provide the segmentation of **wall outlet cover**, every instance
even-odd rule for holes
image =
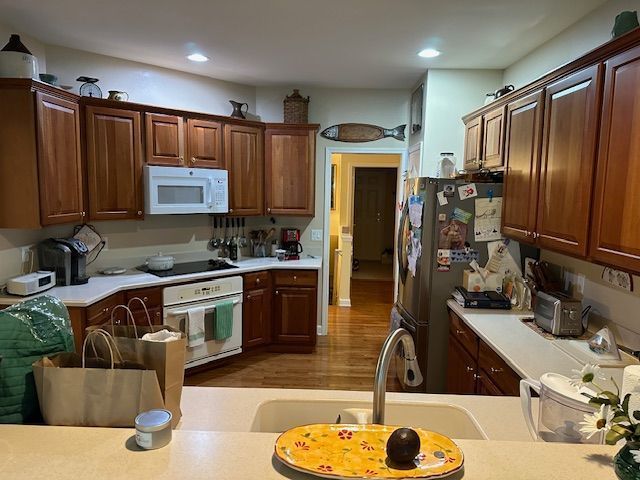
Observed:
[[[311,232],[311,240],[314,241],[322,241],[322,230],[320,229],[312,229]]]

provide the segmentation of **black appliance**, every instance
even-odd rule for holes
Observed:
[[[210,260],[179,263],[175,263],[172,269],[159,271],[157,270],[151,270],[145,265],[136,267],[138,270],[152,274],[159,277],[169,277],[171,276],[222,270],[238,268],[236,265],[233,265],[223,260],[215,259],[210,259]]]
[[[60,286],[77,285],[86,284],[90,278],[86,273],[86,257],[89,251],[86,245],[82,241],[72,237],[67,239],[61,238],[51,238],[41,242],[38,246],[38,253],[39,269],[45,271],[55,271],[56,275],[56,285]]]
[[[281,233],[281,238],[282,248],[286,250],[285,257],[288,260],[299,260],[300,254],[304,251],[300,241],[301,234],[299,229],[287,228],[282,228]]]

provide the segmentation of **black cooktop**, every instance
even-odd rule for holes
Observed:
[[[155,271],[151,270],[145,265],[139,266],[135,269],[152,274],[159,277],[165,277],[188,274],[239,268],[235,265],[232,265],[223,260],[216,260],[212,259],[207,261],[200,261],[180,263],[175,263],[171,270]]]

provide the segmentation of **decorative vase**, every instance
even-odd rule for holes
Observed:
[[[635,461],[633,455],[629,452],[632,450],[640,450],[640,442],[628,442],[623,447],[614,457],[614,469],[617,476],[620,480],[640,480],[640,465]]]
[[[27,48],[20,40],[20,35],[12,34],[7,44],[0,51],[0,77],[21,78],[29,78],[38,79],[38,66],[37,59]]]
[[[612,38],[616,38],[640,26],[638,19],[637,11],[622,11],[615,19],[614,26],[612,30]]]

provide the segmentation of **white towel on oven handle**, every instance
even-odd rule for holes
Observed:
[[[205,316],[205,307],[192,307],[187,310],[187,314],[185,322],[186,326],[187,342],[187,346],[192,348],[204,344],[205,340],[205,326],[204,322]]]

